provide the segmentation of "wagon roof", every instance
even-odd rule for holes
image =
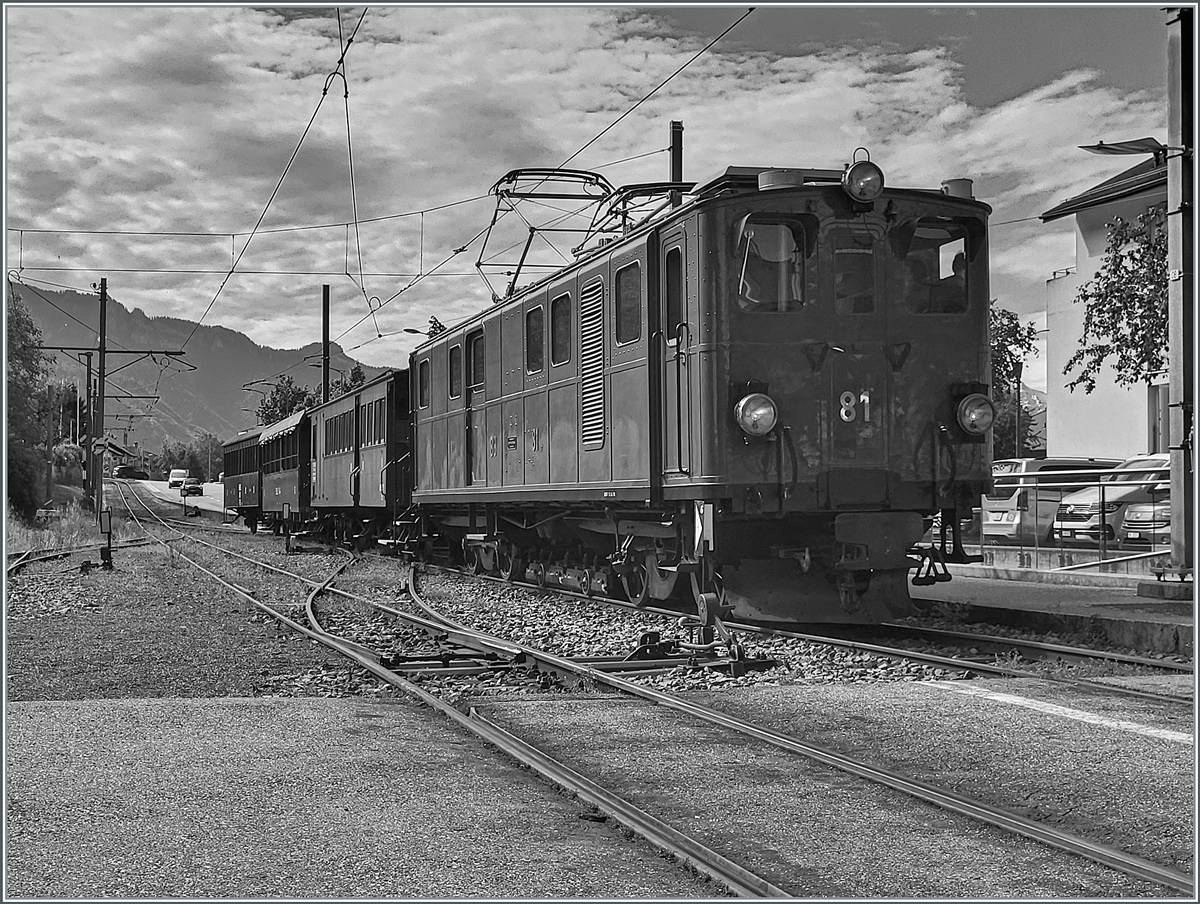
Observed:
[[[264,429],[259,439],[259,444],[264,444],[275,438],[289,434],[295,430],[307,413],[303,408],[284,419]]]
[[[252,440],[256,440],[262,431],[258,428],[252,428],[241,432],[236,436],[223,442],[222,447],[228,447],[240,443],[245,443]]]

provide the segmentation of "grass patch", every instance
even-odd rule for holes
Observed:
[[[61,509],[62,514],[57,518],[44,524],[30,525],[13,515],[11,510],[6,509],[5,550],[7,554],[20,553],[29,550],[51,550],[71,548],[98,544],[102,542],[94,514],[81,508],[77,503],[70,503]],[[116,542],[134,538],[142,535],[136,525],[115,516],[112,520],[112,540]]]

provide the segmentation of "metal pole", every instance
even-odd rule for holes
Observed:
[[[330,285],[323,285],[322,316],[323,331],[322,338],[322,402],[329,402],[329,372],[330,368],[329,353],[330,309]]]
[[[683,182],[683,135],[684,127],[682,121],[671,121],[669,137],[670,163],[669,178],[671,182]],[[671,206],[679,206],[682,201],[682,194],[678,192],[670,192],[670,198]]]
[[[85,495],[89,498],[94,497],[94,484],[95,466],[93,444],[93,431],[92,424],[94,420],[92,389],[92,352],[85,352],[86,364],[86,383],[85,387],[86,409],[88,420],[88,428],[83,437],[83,457],[86,470],[85,479]]]
[[[1171,493],[1171,569],[1190,572],[1193,566],[1194,543],[1193,396],[1194,367],[1193,222],[1194,50],[1194,9],[1185,7],[1169,10],[1167,56],[1168,146],[1186,148],[1185,152],[1173,151],[1168,156],[1168,314]]]
[[[1023,453],[1024,449],[1020,429],[1021,403],[1021,388],[1023,369],[1023,361],[1017,361],[1014,368],[1015,374],[1015,399],[1016,403],[1015,416],[1015,431],[1014,448],[1016,452],[1014,457],[1019,458],[1023,457]]]
[[[98,354],[96,409],[93,432],[99,440],[105,437],[104,424],[104,400],[106,389],[105,356],[107,321],[107,285],[106,278],[100,278],[100,289],[99,343]],[[103,506],[103,476],[100,472],[103,465],[103,453],[99,453],[95,478],[95,500],[97,520],[98,525]]]

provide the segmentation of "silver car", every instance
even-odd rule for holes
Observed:
[[[1156,488],[1169,479],[1169,455],[1164,453],[1134,457],[1124,462],[1102,478],[1099,484],[1065,496],[1058,508],[1053,526],[1054,537],[1067,545],[1097,548],[1103,543],[1116,545],[1118,528],[1122,523],[1126,509],[1132,504],[1159,501],[1164,495]]]

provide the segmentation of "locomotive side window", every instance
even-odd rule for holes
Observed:
[[[544,309],[540,305],[526,313],[525,331],[526,335],[526,372],[530,374],[540,373],[544,366]]]
[[[668,250],[665,263],[666,281],[666,321],[664,325],[665,334],[668,344],[675,344],[678,340],[678,326],[683,320],[683,286],[682,253],[678,246]]]
[[[834,283],[835,309],[838,314],[855,314],[870,313],[875,310],[876,287],[875,282],[875,258],[873,237],[868,231],[853,229],[839,229],[833,233]]]
[[[462,356],[462,346],[456,344],[450,348],[448,359],[449,378],[448,382],[450,398],[459,398],[462,393],[463,363]]]
[[[640,339],[642,332],[642,300],[640,270],[640,264],[634,263],[617,271],[615,282],[615,296],[616,314],[615,318],[616,340],[618,344],[626,344]]]
[[[784,313],[802,310],[807,300],[817,297],[814,286],[815,270],[808,264],[815,249],[816,224],[814,218],[756,214],[745,217],[740,224],[737,249],[738,303],[741,310],[757,313]]]
[[[567,363],[571,357],[571,301],[569,293],[554,298],[551,304],[551,365],[559,365]]]
[[[480,330],[468,337],[469,358],[468,387],[472,389],[483,386],[485,382],[485,357],[484,332]]]
[[[428,407],[430,403],[430,361],[427,359],[421,361],[418,366],[418,407],[423,409]]]
[[[918,221],[904,257],[899,292],[908,311],[915,314],[954,314],[966,311],[969,299],[967,277],[968,246],[965,228],[960,224],[939,220],[925,219]]]

